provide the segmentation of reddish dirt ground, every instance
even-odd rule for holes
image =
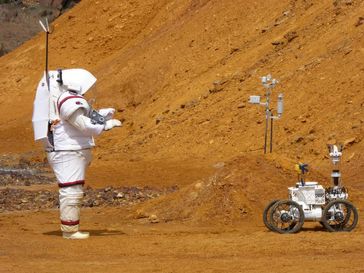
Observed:
[[[266,230],[261,221],[244,221],[234,227],[212,225],[195,227],[183,222],[148,224],[138,221],[128,221],[123,218],[125,212],[120,209],[93,209],[83,211],[83,227],[91,232],[92,237],[85,241],[70,241],[62,239],[58,230],[57,211],[46,211],[5,215],[0,215],[1,231],[0,239],[1,245],[1,272],[154,272],[304,272],[363,272],[362,262],[364,254],[362,243],[364,239],[364,232],[361,227],[352,233],[330,233],[323,231],[319,225],[307,225],[301,233],[293,235],[279,235]]]
[[[50,38],[50,68],[67,67],[84,67],[97,76],[97,106],[115,106],[124,125],[99,137],[87,179],[90,186],[97,187],[130,185],[164,187],[176,185],[180,188],[177,192],[131,207],[83,209],[82,214],[82,228],[91,231],[91,239],[80,242],[62,240],[58,231],[58,214],[57,210],[37,211],[1,212],[0,217],[0,272],[267,272],[364,272],[363,229],[364,188],[363,159],[364,66],[362,62],[364,53],[364,1],[354,0],[321,1],[303,0],[237,1],[193,0],[171,1],[164,0],[108,1],[85,0],[53,22],[56,29]],[[261,219],[262,210],[271,199],[287,198],[287,187],[295,183],[294,164],[301,160],[311,165],[310,178],[329,187],[331,164],[327,156],[326,144],[345,143],[342,166],[343,182],[359,212],[359,225],[352,233],[328,233],[316,224],[307,223],[299,234],[280,235],[267,231]],[[35,88],[44,68],[44,36],[40,34],[14,51],[0,58],[0,154],[15,157],[21,156],[32,162],[44,161],[44,153],[32,140],[31,114]],[[263,93],[259,77],[268,73],[281,80],[276,91],[285,93],[285,111],[282,120],[276,122],[273,154],[262,156],[264,123],[263,110],[248,104],[249,95]],[[147,218],[154,214],[160,222],[152,225]]]

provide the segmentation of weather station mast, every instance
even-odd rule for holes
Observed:
[[[266,121],[265,125],[264,144],[264,154],[268,153],[267,152],[268,132],[270,137],[269,150],[272,154],[273,146],[273,121],[281,118],[284,110],[283,103],[283,94],[281,93],[278,94],[276,115],[275,116],[271,107],[271,97],[273,90],[278,83],[278,80],[274,79],[269,73],[268,75],[261,77],[261,82],[265,90],[265,101],[262,103],[260,95],[254,95],[250,96],[249,103],[264,106],[265,108],[265,117]]]

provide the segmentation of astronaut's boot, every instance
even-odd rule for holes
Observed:
[[[68,239],[85,239],[89,238],[89,232],[84,232],[79,231],[75,232],[63,232],[63,238]]]

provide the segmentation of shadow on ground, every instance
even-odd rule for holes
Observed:
[[[122,231],[118,231],[102,230],[88,230],[89,233],[90,231],[90,236],[113,236],[122,235],[126,234],[126,233]],[[51,231],[43,233],[43,235],[54,236],[62,236],[62,232],[57,230],[58,231]]]

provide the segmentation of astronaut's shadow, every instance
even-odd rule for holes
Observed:
[[[122,231],[114,230],[112,231],[104,229],[105,230],[84,230],[90,233],[90,236],[96,236],[94,237],[103,236],[110,236],[125,235],[126,233]],[[62,232],[58,230],[56,231],[54,231],[44,232],[43,235],[54,236],[62,237]]]

